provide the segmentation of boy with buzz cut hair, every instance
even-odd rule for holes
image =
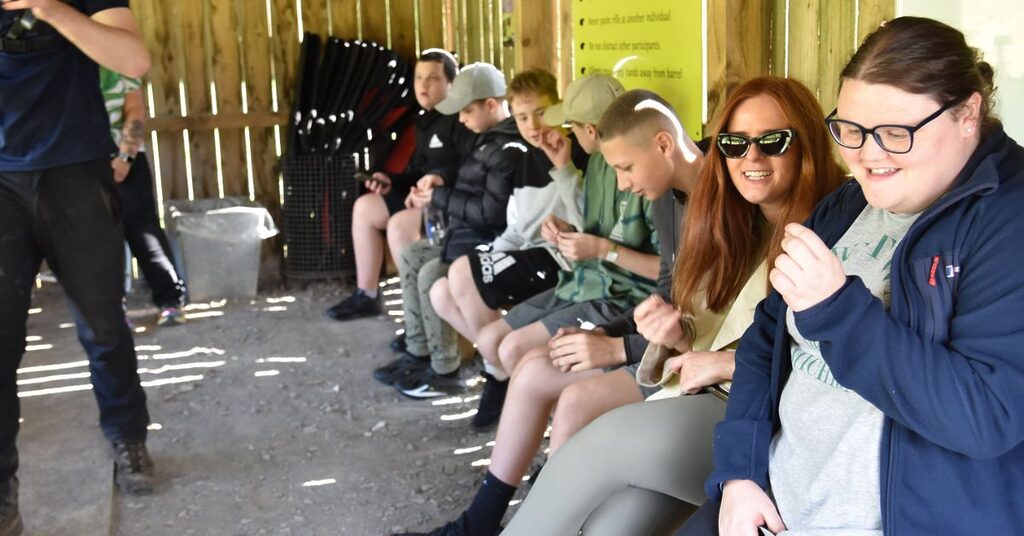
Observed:
[[[448,276],[437,281],[431,289],[431,301],[438,314],[471,342],[476,343],[480,328],[500,318],[500,310],[517,304],[555,286],[559,270],[570,268],[554,245],[545,241],[540,230],[545,218],[552,214],[577,226],[583,221],[578,199],[581,193],[578,177],[572,174],[556,176],[553,163],[541,146],[542,139],[553,130],[542,121],[545,111],[559,102],[557,80],[550,72],[536,68],[519,72],[509,84],[508,97],[513,117],[520,133],[529,146],[515,175],[513,192],[508,204],[506,229],[492,244],[489,252],[475,252],[457,259],[450,268]],[[498,412],[503,402],[506,382],[500,382],[485,371],[482,398],[488,401],[484,406]],[[495,422],[489,411],[479,411],[471,422],[471,428],[481,431]],[[585,167],[588,155],[573,139],[572,155],[575,166]]]
[[[399,266],[403,295],[406,347],[404,354],[375,371],[375,379],[391,384],[403,395],[413,398],[430,398],[454,394],[465,390],[458,378],[460,363],[456,332],[436,314],[430,302],[429,291],[434,282],[446,275],[450,263],[456,258],[489,245],[505,228],[507,204],[511,193],[513,177],[527,149],[511,118],[505,101],[506,89],[504,75],[491,64],[477,63],[465,67],[456,77],[447,98],[436,105],[438,112],[449,115],[458,113],[459,121],[478,136],[476,145],[460,166],[457,173],[444,172],[423,177],[410,195],[411,203],[420,209],[427,206],[445,215],[447,232],[439,246],[422,239],[405,247],[400,255]]]

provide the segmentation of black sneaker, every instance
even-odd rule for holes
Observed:
[[[143,495],[151,493],[154,487],[154,472],[153,463],[144,442],[134,443],[112,443],[112,448],[115,467],[115,482],[121,491],[130,495]]]
[[[391,341],[390,346],[391,350],[395,353],[402,353],[407,350],[405,332],[397,336]]]
[[[428,532],[410,532],[393,534],[393,536],[470,536],[465,513],[455,520]]]
[[[18,479],[13,475],[7,482],[0,486],[0,536],[17,536],[23,534],[23,523],[18,508]]]
[[[396,381],[412,373],[416,373],[426,369],[430,366],[430,360],[429,356],[425,357],[416,356],[405,351],[401,356],[374,370],[373,375],[374,379],[387,385],[394,385]]]
[[[499,381],[484,371],[482,374],[485,380],[477,414],[473,418],[470,423],[471,429],[477,432],[486,432],[494,429],[499,421],[507,392],[509,380]]]
[[[356,289],[350,296],[326,310],[325,314],[332,319],[341,321],[345,320],[378,315],[381,311],[380,303],[376,297],[372,298],[366,295],[364,291],[360,289]]]
[[[433,369],[428,367],[420,372],[409,374],[397,381],[394,386],[400,393],[410,398],[419,399],[435,398],[460,394],[465,391],[465,387],[458,376],[458,371],[444,375],[437,374]]]

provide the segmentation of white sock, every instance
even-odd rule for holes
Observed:
[[[372,298],[376,298],[378,293],[376,289],[369,290],[363,289],[358,289],[361,290],[367,297]]]
[[[506,381],[509,379],[509,375],[504,371],[491,363],[484,358],[484,368],[487,373],[498,381]]]

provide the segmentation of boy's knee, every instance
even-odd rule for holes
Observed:
[[[449,286],[449,282],[448,278],[440,278],[430,288],[429,294],[431,302],[436,310],[441,311],[446,311],[451,309],[451,292]]]

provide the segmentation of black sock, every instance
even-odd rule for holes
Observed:
[[[503,482],[488,471],[485,476],[472,503],[465,513],[468,531],[472,536],[489,536],[497,533],[502,519],[508,508],[508,504],[517,489]]]

